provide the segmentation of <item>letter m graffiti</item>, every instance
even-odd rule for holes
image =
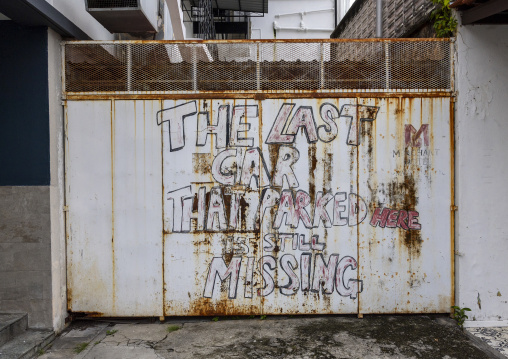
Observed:
[[[214,257],[210,265],[208,274],[205,286],[204,295],[202,295],[206,298],[212,298],[213,293],[217,275],[222,283],[229,277],[229,288],[228,295],[229,299],[235,299],[237,294],[238,281],[239,277],[239,273],[241,265],[242,257],[234,257],[232,258],[228,267],[226,267],[226,264],[223,258],[219,257]]]
[[[424,146],[429,146],[429,124],[422,124],[418,131],[410,124],[405,124],[405,147],[422,147],[422,134],[423,138]]]

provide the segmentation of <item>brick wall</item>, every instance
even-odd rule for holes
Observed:
[[[435,7],[430,0],[385,0],[383,3],[383,37],[388,38],[413,37],[418,37],[421,28],[425,28],[429,21],[430,14]],[[353,5],[353,6],[334,32],[331,37],[334,38],[372,38],[376,36],[376,12],[377,0],[357,0],[358,4]],[[425,37],[434,37],[433,31],[424,31]]]

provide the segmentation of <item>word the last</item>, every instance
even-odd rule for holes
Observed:
[[[259,119],[259,105],[240,105],[232,106],[228,104],[219,106],[216,120],[210,119],[210,111],[203,111],[198,113],[196,101],[190,101],[176,106],[158,111],[157,116],[157,122],[160,126],[164,121],[169,123],[170,152],[178,151],[184,148],[186,144],[186,138],[184,128],[184,122],[187,118],[197,116],[197,126],[196,133],[198,134],[196,146],[205,146],[208,136],[216,136],[216,148],[237,147],[254,147],[254,134],[250,132],[251,126],[250,120]],[[284,103],[279,110],[265,143],[270,144],[290,144],[295,142],[297,133],[301,130],[305,133],[308,143],[325,142],[332,142],[338,136],[338,127],[336,122],[342,119],[350,121],[346,144],[357,147],[360,143],[361,121],[374,121],[380,108],[373,106],[347,104],[342,106],[339,112],[336,106],[330,103],[325,103],[320,106],[319,113],[323,124],[317,125],[312,106],[299,106],[291,117],[296,104],[292,103]]]

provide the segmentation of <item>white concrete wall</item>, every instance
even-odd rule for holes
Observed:
[[[458,96],[456,108],[456,201],[458,208],[456,215],[456,304],[462,307],[468,307],[472,309],[469,315],[469,320],[484,321],[484,325],[508,324],[508,229],[505,213],[508,208],[508,159],[508,26],[481,26],[460,26],[457,38],[457,52],[456,73]],[[494,323],[486,323],[485,321],[505,321]]]
[[[53,329],[59,333],[64,327],[67,314],[66,277],[66,254],[64,208],[64,121],[63,108],[61,104],[61,50],[60,46],[61,36],[52,30],[48,28],[48,66],[50,145],[50,174],[51,178],[50,185],[51,247],[52,306],[53,316]]]
[[[264,17],[255,17],[251,18],[251,31],[250,38],[255,39],[299,39],[322,38],[328,38],[334,29],[334,18],[335,14],[334,9],[335,4],[334,0],[314,0],[310,1],[306,0],[270,0],[268,7],[269,13],[264,15]],[[274,34],[274,21],[279,28]],[[323,10],[330,9],[326,11],[309,13],[309,11]],[[277,15],[296,13],[288,16],[279,16]],[[323,29],[320,31],[315,29]]]

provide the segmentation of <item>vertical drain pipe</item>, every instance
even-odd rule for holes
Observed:
[[[382,12],[383,0],[377,0],[376,19],[376,37],[378,38],[382,38],[383,36],[383,25]]]
[[[335,0],[334,3],[334,31],[337,26],[338,24],[338,1],[340,0]]]

